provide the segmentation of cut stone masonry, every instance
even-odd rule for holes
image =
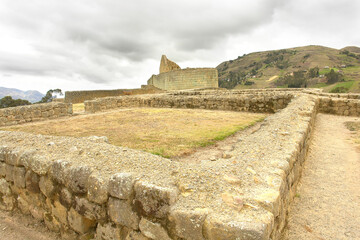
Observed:
[[[258,130],[238,141],[228,153],[228,157],[196,163],[184,163],[170,160],[144,152],[111,145],[101,138],[78,138],[35,135],[21,132],[12,132],[0,131],[0,208],[7,210],[19,210],[45,222],[49,229],[60,233],[64,239],[200,239],[212,240],[263,239],[279,239],[286,224],[286,218],[290,203],[294,197],[306,157],[317,112],[360,116],[360,101],[353,95],[340,95],[336,97],[319,92],[277,90],[219,91],[190,91],[148,95],[128,96],[99,99],[85,102],[86,112],[96,112],[125,107],[160,107],[199,108],[240,111],[269,112],[275,113],[265,119]]]

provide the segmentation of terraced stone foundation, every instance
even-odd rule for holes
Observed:
[[[209,240],[228,239],[278,239],[285,225],[289,205],[295,195],[297,186],[308,149],[316,113],[330,106],[316,94],[297,92],[279,92],[273,91],[244,94],[239,92],[195,92],[165,94],[156,96],[136,96],[101,99],[87,102],[87,111],[94,112],[126,106],[144,106],[183,107],[276,112],[263,122],[258,130],[243,138],[238,140],[226,157],[197,163],[185,163],[174,161],[140,151],[109,145],[102,137],[78,138],[35,135],[19,132],[10,132],[0,131],[0,199],[2,209],[11,210],[18,208],[24,213],[44,221],[49,228],[60,233],[64,239],[205,239]],[[357,101],[355,105],[347,104],[349,112],[358,114]],[[262,107],[254,107],[260,103],[264,103]],[[349,101],[343,98],[338,102]]]

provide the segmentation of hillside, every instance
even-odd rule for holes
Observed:
[[[20,89],[10,88],[0,87],[0,99],[6,96],[10,96],[14,99],[22,99],[27,100],[33,103],[36,102],[40,101],[44,95],[44,94],[34,90],[24,91],[18,90]]]
[[[217,66],[219,74],[219,83],[220,87],[243,89],[248,88],[290,87],[292,86],[288,80],[293,76],[301,76],[305,79],[300,87],[317,87],[324,88],[325,91],[352,92],[360,92],[360,48],[352,46],[341,49],[340,50],[321,46],[306,46],[302,47],[262,52],[256,52],[240,56],[236,59],[224,62]],[[327,75],[333,69],[339,76],[338,81],[327,81]]]

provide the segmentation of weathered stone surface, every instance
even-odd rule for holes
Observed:
[[[111,196],[121,199],[129,199],[133,193],[133,188],[135,181],[135,179],[131,173],[116,173],[110,177],[109,184],[109,192]]]
[[[167,240],[171,240],[171,239],[165,229],[158,223],[154,223],[145,219],[146,218],[142,218],[139,224],[139,227],[142,233],[147,237],[151,239],[158,239]]]
[[[65,170],[70,167],[70,163],[66,161],[62,160],[57,160],[52,163],[50,168],[49,175],[57,182],[65,185],[65,183],[66,175]]]
[[[69,227],[67,226],[63,226],[62,224],[60,231],[61,235],[61,239],[64,240],[78,240],[78,236],[79,236],[76,232]]]
[[[0,177],[5,177],[6,175],[6,164],[4,162],[0,162]]]
[[[150,239],[144,236],[144,235],[139,232],[135,231],[130,231],[132,232],[129,232],[125,239],[126,240],[148,240]]]
[[[21,153],[19,150],[15,149],[11,150],[13,151],[7,153],[5,160],[5,164],[6,163],[13,166],[19,166],[19,161]]]
[[[92,172],[92,169],[86,166],[72,166],[67,172],[66,176],[65,185],[69,187],[74,193],[86,193],[87,191],[87,182],[89,177]]]
[[[144,182],[139,181],[135,185],[135,194],[136,192],[135,201],[136,207],[147,215],[152,217],[161,218],[165,217],[169,211],[171,205],[175,203],[177,199],[178,194],[178,190],[175,188],[169,188],[161,187],[151,184]]]
[[[16,200],[15,199],[13,196],[2,196],[2,203],[0,200],[0,208],[1,210],[12,211],[15,207]]]
[[[207,217],[204,223],[204,234],[206,239],[213,240],[234,240],[238,239],[257,240],[265,240],[269,239],[270,234],[268,231],[268,227],[266,224],[259,222],[239,222],[235,221],[227,222],[222,222],[218,216],[210,216],[212,217]]]
[[[34,172],[30,170],[28,170],[25,175],[25,177],[26,189],[30,191],[31,192],[35,193],[39,193],[40,192],[39,183],[40,179],[39,175],[38,175]]]
[[[138,229],[139,219],[137,215],[132,209],[129,202],[125,200],[121,200],[114,198],[110,197],[109,199],[108,206],[108,212],[111,220],[117,224],[123,225],[136,230]]]
[[[29,168],[30,166],[31,170],[40,175],[46,175],[52,163],[52,161],[51,160],[44,156],[35,155],[33,156],[32,157],[32,161],[30,161]]]
[[[168,59],[167,58],[165,55],[162,55],[161,59],[159,72],[162,73],[163,73],[179,69],[181,69],[176,63]]]
[[[60,202],[55,200],[52,206],[52,215],[56,217],[61,223],[66,225],[68,224],[67,219],[67,210]]]
[[[41,176],[40,178],[39,185],[41,191],[46,197],[51,198],[52,198],[56,190],[56,186],[55,184],[49,177],[45,176]]]
[[[0,193],[3,195],[7,196],[11,195],[11,192],[10,185],[5,179],[1,178],[0,181]]]
[[[25,188],[25,177],[26,171],[24,167],[14,167],[13,172],[14,185],[17,187],[21,188]]]
[[[175,226],[175,231],[176,235],[180,237],[185,239],[200,240],[204,239],[203,234],[203,227],[205,219],[209,212],[209,209],[197,209],[193,210],[177,210],[171,211],[169,218],[171,222],[173,222]]]
[[[29,205],[29,210],[31,215],[36,219],[40,221],[42,221],[44,218],[45,210],[42,208],[37,206],[31,205]]]
[[[10,150],[9,149],[7,146],[0,146],[0,162],[4,162],[7,154]]]
[[[104,224],[98,224],[97,227],[96,231],[95,240],[121,240],[121,228],[114,226],[110,223],[106,223]]]
[[[73,196],[71,192],[66,188],[62,188],[60,192],[59,198],[59,202],[64,206],[67,208],[70,208],[71,204],[72,206],[73,200]]]
[[[55,218],[53,217],[51,213],[47,212],[45,212],[44,215],[44,222],[47,227],[52,231],[56,232],[60,232],[61,227],[61,223]]]
[[[72,229],[79,233],[83,234],[87,232],[92,228],[96,226],[96,221],[94,220],[89,219],[77,213],[72,207],[68,213],[68,222]]]
[[[88,183],[88,199],[93,202],[100,204],[107,202],[108,198],[108,186],[109,181],[105,178],[98,174],[94,173],[93,173],[89,176]]]
[[[21,195],[17,197],[17,203],[18,207],[21,211],[22,213],[27,215],[31,213],[30,212],[29,208],[30,206],[28,202],[21,196]]]
[[[14,166],[7,164],[5,166],[6,175],[5,176],[6,181],[13,182],[14,178],[13,180],[14,170]]]
[[[80,214],[92,220],[97,220],[97,221],[101,220],[105,220],[106,216],[106,210],[103,206],[90,202],[85,198],[81,198],[76,196],[75,199],[75,210]]]

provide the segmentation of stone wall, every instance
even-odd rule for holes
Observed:
[[[100,137],[80,138],[42,136],[18,132],[0,132],[0,205],[2,209],[9,210],[19,209],[23,212],[45,222],[49,229],[60,233],[64,239],[144,239],[177,239],[206,240],[265,239],[278,239],[284,226],[289,204],[294,196],[297,183],[300,177],[316,112],[316,100],[306,96],[294,97],[288,107],[267,118],[259,130],[239,141],[225,158],[203,162],[199,164],[181,163],[143,152],[114,146],[107,143]]]
[[[218,88],[218,74],[217,69],[213,68],[189,68],[187,69],[182,69],[161,73],[158,75],[154,75],[148,80],[147,84],[154,86],[160,89],[167,90],[180,90],[187,89],[210,88]]]
[[[131,107],[135,106],[197,108],[217,109],[239,111],[253,111],[276,112],[264,120],[257,130],[237,141],[224,156],[199,163],[184,163],[162,158],[145,152],[114,146],[106,143],[106,138],[97,137],[77,138],[34,135],[26,133],[0,131],[0,208],[7,210],[19,209],[24,213],[44,221],[48,228],[61,234],[64,239],[104,239],[129,240],[133,239],[218,240],[254,239],[258,240],[279,239],[286,224],[286,218],[290,204],[294,197],[306,157],[317,112],[332,111],[336,114],[345,114],[345,110],[351,112],[358,108],[360,101],[344,98],[331,99],[301,92],[282,92],[277,91],[236,93],[231,91],[188,91],[162,94],[116,97],[86,101],[87,112],[94,112],[121,107]]]
[[[43,120],[56,118],[64,116],[72,115],[72,104],[66,103],[47,103],[45,104],[36,104],[25,106],[14,107],[2,109],[0,109],[0,126],[7,126]]]
[[[91,100],[96,98],[100,98],[114,96],[128,95],[147,94],[162,92],[161,90],[154,88],[156,87],[146,86],[142,87],[144,88],[138,89],[126,89],[104,90],[100,90],[78,91],[66,91],[65,94],[65,102],[70,103],[82,103],[87,100]]]
[[[85,111],[91,113],[124,107],[153,107],[176,108],[197,108],[202,109],[225,110],[238,111],[261,112],[273,113],[280,109],[284,108],[289,103],[293,96],[293,94],[282,92],[262,94],[241,94],[233,93],[230,91],[209,91],[211,92],[203,91],[201,92],[179,92],[160,94],[132,96],[112,97],[93,100],[89,101],[85,101]]]

